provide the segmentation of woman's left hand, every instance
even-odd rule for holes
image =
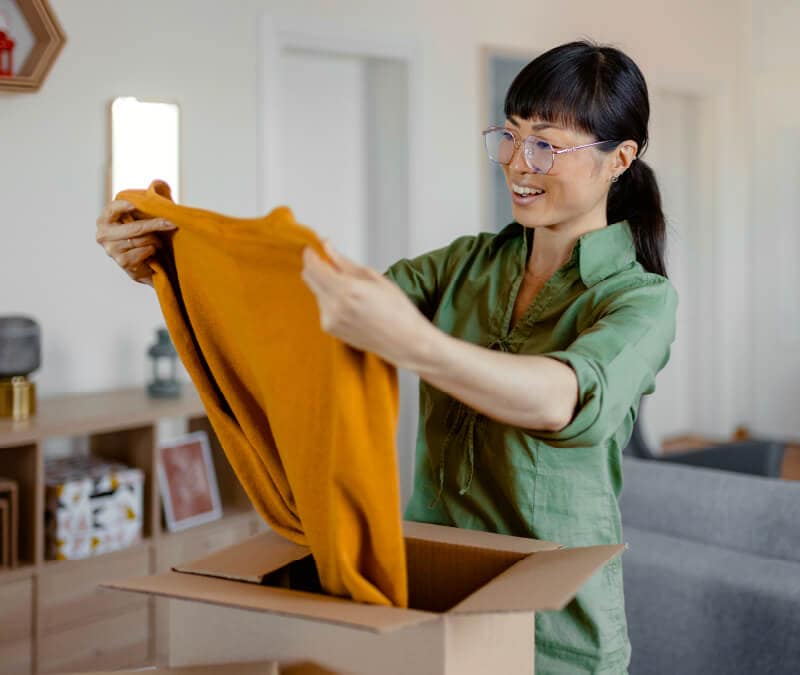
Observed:
[[[433,326],[411,301],[399,286],[372,268],[355,263],[336,251],[324,240],[324,249],[335,265],[328,264],[310,245],[303,250],[303,268],[301,277],[316,297],[322,329],[356,348],[374,353],[399,367],[414,369],[419,359],[424,337],[429,334]]]

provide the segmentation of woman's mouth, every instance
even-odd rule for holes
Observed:
[[[513,203],[522,206],[526,206],[538,201],[544,196],[545,192],[543,189],[530,186],[520,186],[512,182],[511,194]]]

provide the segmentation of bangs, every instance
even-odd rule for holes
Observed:
[[[586,53],[566,55],[548,52],[533,60],[515,77],[508,90],[504,103],[504,112],[507,118],[514,116],[524,119],[539,118],[555,125],[559,125],[597,136],[603,127],[603,119],[608,117],[607,89],[603,80],[602,55],[597,55],[593,58]]]

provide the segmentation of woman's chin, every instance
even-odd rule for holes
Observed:
[[[533,214],[530,209],[513,206],[512,209],[512,216],[516,222],[527,227],[534,227],[539,226],[547,222],[545,218],[540,214]]]

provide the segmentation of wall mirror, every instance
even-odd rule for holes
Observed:
[[[181,192],[180,163],[180,112],[178,103],[158,100],[144,100],[133,97],[117,97],[110,103],[110,151],[107,193],[109,201],[122,189],[146,188],[154,178],[160,178],[170,185],[174,202],[180,202]]]

